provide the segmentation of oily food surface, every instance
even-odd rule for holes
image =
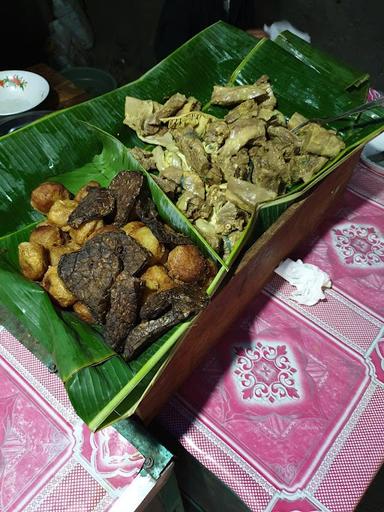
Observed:
[[[294,184],[308,181],[331,159],[338,155],[345,146],[342,140],[332,131],[313,123],[308,124],[296,133],[291,130],[306,119],[297,112],[288,120],[277,108],[277,102],[267,77],[263,75],[255,84],[232,87],[214,86],[211,99],[211,105],[218,105],[227,109],[223,119],[201,112],[201,105],[196,98],[185,96],[179,92],[170,97],[163,105],[151,100],[142,100],[131,97],[126,98],[124,123],[134,130],[142,140],[155,145],[153,151],[145,151],[137,147],[132,150],[134,157],[148,170],[154,173],[155,180],[217,252],[227,257],[245,228],[257,204],[275,198],[284,193]]]
[[[47,215],[47,219],[34,229],[28,242],[19,244],[19,261],[21,270],[26,277],[40,283],[57,305],[72,310],[84,321],[101,325],[106,342],[127,360],[134,358],[153,341],[173,326],[195,314],[207,304],[205,289],[216,272],[213,263],[206,259],[185,235],[178,233],[162,222],[150,196],[146,180],[140,172],[122,171],[113,179],[108,188],[103,188],[96,182],[90,182],[73,197],[60,183],[44,183],[32,192],[31,202],[34,208]]]

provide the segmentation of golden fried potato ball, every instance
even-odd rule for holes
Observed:
[[[81,188],[79,190],[73,199],[79,202],[86,197],[86,196],[91,188],[100,188],[100,184],[96,181],[91,181],[85,185]]]
[[[37,243],[31,242],[23,242],[18,245],[19,263],[23,275],[29,279],[36,281],[40,280],[45,273],[48,267],[48,261],[47,254],[43,246]]]
[[[57,266],[49,266],[43,278],[42,283],[43,288],[47,291],[52,298],[61,306],[65,308],[72,306],[77,300],[75,296],[67,289],[64,283],[58,275]]]
[[[79,318],[87,323],[95,323],[95,320],[89,308],[83,303],[79,301],[73,305],[73,309],[76,314]]]
[[[143,222],[139,221],[131,221],[121,228],[125,231],[125,233],[128,235],[132,237],[133,237],[134,233],[140,228],[145,226],[145,224]]]
[[[80,249],[80,245],[77,244],[73,241],[72,241],[60,246],[54,246],[49,249],[49,255],[50,263],[53,267],[58,265],[62,255],[74,252]]]
[[[62,184],[58,183],[48,182],[44,182],[31,192],[31,204],[34,209],[42,213],[47,214],[54,203],[58,200],[65,200],[70,198],[70,193]]]
[[[57,246],[63,244],[63,238],[60,229],[56,226],[47,224],[37,226],[31,233],[29,240],[31,242],[37,243],[48,249],[53,246]]]
[[[176,284],[169,276],[164,266],[160,265],[154,265],[147,268],[145,272],[141,275],[141,279],[144,283],[147,288],[152,291],[159,291],[168,289],[173,288]]]
[[[143,226],[137,230],[134,234],[133,238],[142,246],[148,250],[152,254],[151,263],[162,263],[166,260],[167,252],[165,246],[161,244],[152,232],[147,226]]]
[[[50,223],[62,228],[69,230],[69,228],[67,225],[69,216],[75,209],[78,205],[76,201],[68,199],[55,201],[49,210],[47,218]]]
[[[171,278],[182,281],[185,283],[191,283],[198,282],[205,279],[207,269],[206,264],[206,260],[196,246],[192,245],[179,245],[170,251],[166,265]]]
[[[139,223],[135,221],[135,226],[132,226],[133,222],[129,223],[123,227],[123,230],[133,238],[143,247],[149,251],[152,255],[150,263],[152,264],[161,263],[165,261],[167,252],[164,245],[159,242],[150,229],[150,228],[144,225],[138,226]]]
[[[77,244],[82,245],[90,236],[103,227],[103,220],[99,219],[100,220],[94,220],[84,223],[78,229],[70,228],[69,232],[70,236]]]

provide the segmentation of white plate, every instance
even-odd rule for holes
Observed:
[[[368,166],[380,172],[384,172],[384,133],[382,133],[364,146],[361,156],[362,161]]]
[[[37,74],[28,71],[16,70],[10,70],[6,71],[0,71],[0,116],[16,114],[27,111],[39,105],[47,96],[49,92],[49,84],[44,78]]]

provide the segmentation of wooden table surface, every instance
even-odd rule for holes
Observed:
[[[86,91],[80,88],[68,79],[52,68],[44,63],[39,63],[27,68],[31,71],[43,76],[48,82],[50,86],[50,91],[48,97],[36,108],[39,110],[59,110],[78,104],[90,98]]]

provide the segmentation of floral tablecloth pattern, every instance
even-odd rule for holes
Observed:
[[[98,512],[111,511],[122,493],[128,498],[127,490],[131,488],[133,493],[138,489],[143,492],[144,487],[149,491],[152,485],[137,485],[142,478],[140,472],[145,458],[131,443],[111,427],[93,434],[75,413],[68,399],[63,385],[57,376],[48,372],[47,368],[5,329],[0,326],[0,511],[5,512]],[[134,510],[127,505],[126,510]],[[136,495],[135,502],[140,501]],[[144,491],[142,498],[147,497]]]
[[[253,512],[352,512],[384,460],[384,175],[358,164],[341,205],[291,257],[315,264],[330,275],[334,286],[326,292],[326,299],[311,307],[299,305],[289,298],[294,288],[276,275],[219,343],[162,413],[159,419],[180,441],[184,447],[234,491]]]

